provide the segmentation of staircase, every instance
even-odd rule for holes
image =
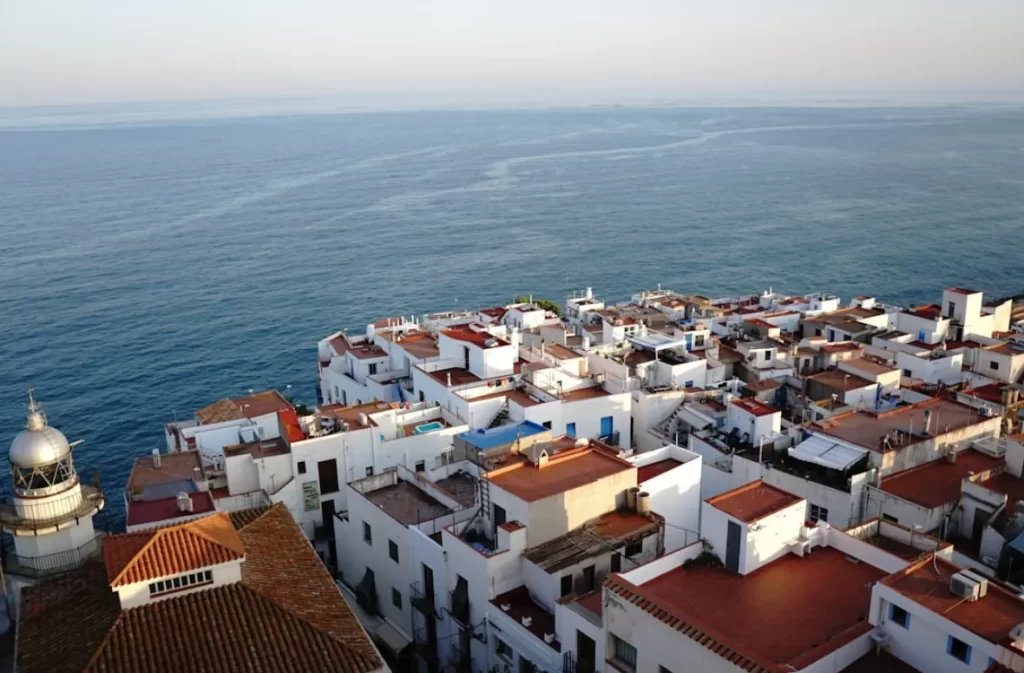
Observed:
[[[663,421],[654,427],[653,431],[657,436],[674,441],[674,433],[672,433],[675,423],[683,407],[683,403],[680,403],[670,415]]]
[[[509,417],[509,406],[507,401],[499,410],[497,413],[487,426],[487,429],[491,429],[505,424]]]

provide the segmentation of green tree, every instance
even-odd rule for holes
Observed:
[[[560,316],[562,313],[561,306],[553,300],[533,298],[532,300],[533,305]],[[513,299],[513,303],[527,303],[532,302],[529,296],[519,296]]]

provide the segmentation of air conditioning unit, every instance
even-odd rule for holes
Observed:
[[[978,573],[968,569],[960,570],[960,574],[972,581],[978,584],[978,598],[986,597],[989,583],[989,579]]]
[[[980,598],[980,585],[976,582],[960,573],[957,573],[951,576],[950,583],[950,592],[954,595],[965,599],[970,602],[974,602]]]

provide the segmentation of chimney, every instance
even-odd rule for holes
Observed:
[[[193,504],[188,493],[184,492],[179,492],[176,498],[178,511],[181,513],[193,513]]]
[[[932,417],[933,415],[931,409],[926,409],[924,412],[924,433],[931,435]]]
[[[160,454],[159,449],[152,449],[152,465],[154,469],[161,469],[161,458]]]
[[[447,372],[446,374],[447,378],[447,386],[451,388],[452,382],[451,377],[451,373]]]

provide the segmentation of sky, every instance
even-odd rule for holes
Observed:
[[[0,106],[68,105],[128,101],[174,101],[306,96],[379,97],[397,101],[424,100],[534,102],[571,100],[596,102],[671,101],[710,97],[768,97],[793,95],[811,99],[935,96],[964,100],[1021,100],[1024,83],[1024,0],[173,0],[0,0]]]

